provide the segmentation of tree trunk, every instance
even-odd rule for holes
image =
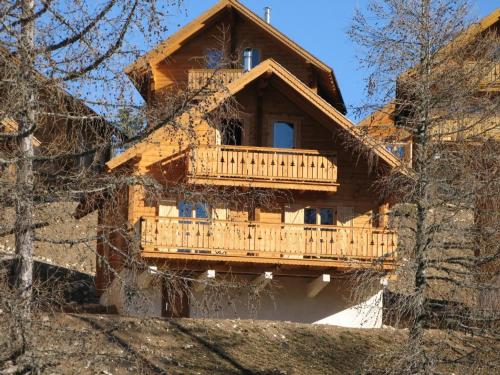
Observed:
[[[428,200],[428,181],[429,183],[427,152],[429,132],[430,106],[429,100],[431,92],[430,78],[431,70],[430,64],[431,52],[431,47],[428,32],[430,28],[430,5],[429,0],[422,0],[421,7],[421,35],[419,35],[420,46],[420,54],[419,77],[421,84],[416,112],[418,117],[418,122],[416,128],[416,136],[414,142],[417,151],[414,166],[417,177],[414,201],[416,210],[415,246],[414,251],[416,267],[414,284],[415,303],[414,310],[415,316],[409,331],[411,344],[415,349],[416,354],[413,372],[425,374],[429,372],[428,364],[425,353],[424,337],[424,331],[427,319],[426,296],[427,283],[426,276],[428,265],[427,249],[428,245],[428,230],[427,226],[429,210]]]
[[[15,201],[15,241],[18,264],[16,276],[16,285],[19,292],[22,305],[22,319],[27,323],[30,318],[30,308],[33,286],[33,189],[34,185],[33,164],[34,151],[33,146],[33,131],[35,124],[36,96],[34,70],[34,47],[35,27],[32,18],[34,10],[34,0],[23,0],[21,19],[26,20],[22,22],[19,46],[21,85],[20,89],[26,106],[19,119],[19,133],[23,134],[18,140],[19,160],[16,165],[16,183],[17,193]]]

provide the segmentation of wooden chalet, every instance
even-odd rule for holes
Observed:
[[[374,139],[384,142],[387,149],[406,162],[411,163],[412,157],[413,142],[411,133],[399,125],[401,121],[398,117],[397,103],[398,98],[404,96],[397,82],[397,95],[395,99],[369,115],[357,124]],[[454,43],[458,46],[472,42],[475,36],[482,33],[492,33],[496,36],[500,35],[500,7],[456,37]],[[492,95],[497,96],[500,91],[500,62],[495,59],[482,76],[477,95]],[[477,134],[482,138],[487,138],[491,140],[500,140],[500,133],[497,125],[500,121],[500,116],[491,116],[491,123],[486,123],[481,127],[475,126],[470,129],[461,133],[471,137]],[[469,67],[474,71],[476,64],[472,56],[462,56],[457,63],[464,66],[466,71]],[[441,140],[452,143],[456,140],[456,134],[449,134]],[[446,124],[451,133],[453,133],[453,124]],[[474,123],[476,118],[471,117],[469,122]],[[403,74],[411,74],[411,69]],[[442,49],[450,48],[449,44]],[[477,133],[471,134],[472,130]]]
[[[116,131],[99,115],[90,108],[81,100],[71,95],[62,88],[45,77],[40,73],[36,73],[36,83],[39,95],[36,122],[36,128],[33,133],[33,143],[35,155],[52,156],[63,153],[75,154],[75,158],[61,158],[44,163],[38,162],[35,167],[39,176],[52,176],[56,174],[60,176],[65,173],[75,174],[85,168],[91,168],[97,171],[103,171],[105,163],[111,158],[111,147],[102,148],[97,154],[85,155],[85,151],[110,138]],[[0,86],[0,107],[4,110],[0,119],[0,133],[14,133],[18,132],[17,116],[22,108],[17,108],[23,103],[17,103],[14,98],[18,95],[14,86],[16,79],[9,76],[3,77],[7,72],[11,72],[15,76],[19,71],[19,59],[0,44],[0,78],[4,80]],[[5,137],[0,142],[0,151],[5,156],[14,158],[17,148],[15,140]],[[13,175],[15,166],[9,166],[6,171],[0,170],[0,178],[4,173]]]
[[[377,168],[372,168],[365,157],[354,152],[346,146],[346,140],[358,138],[355,126],[345,115],[345,106],[333,70],[236,0],[223,0],[127,68],[127,73],[149,105],[161,105],[161,98],[178,90],[205,88],[197,105],[178,117],[180,123],[190,121],[198,139],[195,147],[183,134],[173,137],[168,124],[156,130],[147,138],[106,163],[110,173],[129,173],[149,176],[168,187],[182,184],[193,190],[209,187],[213,190],[250,192],[256,189],[277,192],[276,207],[255,204],[237,205],[231,201],[216,203],[190,200],[190,195],[182,192],[153,198],[147,196],[145,187],[138,185],[130,186],[112,201],[119,207],[100,209],[99,220],[106,228],[127,223],[140,240],[139,257],[153,267],[164,267],[198,273],[202,278],[215,273],[230,273],[257,280],[275,279],[283,282],[287,303],[273,312],[269,309],[258,317],[313,322],[332,315],[346,308],[338,299],[348,291],[330,285],[330,276],[349,269],[373,267],[392,269],[397,243],[396,233],[387,228],[385,217],[389,202],[380,199],[372,185],[378,174],[398,165],[399,159],[383,147],[365,144],[377,158]],[[232,138],[227,137],[205,120],[204,113],[214,111],[230,97],[238,103],[239,112]],[[192,57],[218,54],[217,35],[223,27],[228,30],[227,54],[238,57],[238,64],[218,70]],[[98,251],[119,271],[123,269],[123,257],[112,247],[128,251],[123,237],[112,233],[110,246],[99,242]],[[157,315],[161,312],[170,316],[201,316],[189,301],[190,308],[165,307],[166,291],[145,314]],[[105,267],[98,267],[98,289],[106,290],[104,303],[121,305],[123,313],[130,313],[110,290],[111,276]],[[209,79],[215,75],[222,78],[224,90],[214,90]],[[296,315],[289,306],[291,300],[304,308]]]

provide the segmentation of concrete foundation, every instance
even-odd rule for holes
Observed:
[[[343,280],[333,279],[316,295],[312,298],[308,296],[309,286],[313,281],[309,278],[293,277],[277,277],[254,299],[246,293],[231,292],[226,294],[226,298],[211,310],[209,302],[200,303],[200,301],[209,301],[214,299],[200,293],[194,293],[194,299],[191,303],[190,316],[194,318],[230,318],[287,321],[305,323],[326,324],[360,328],[377,328],[382,327],[382,293],[380,292],[358,305],[349,302],[350,292],[350,286]]]
[[[109,288],[103,294],[100,299],[100,303],[105,306],[115,306],[120,315],[147,317],[159,317],[162,313],[162,288],[160,283],[152,277],[146,284],[143,279],[148,276],[143,273],[139,274],[125,268],[114,280]]]
[[[368,298],[362,303],[356,305],[349,301],[351,285],[345,280],[333,279],[321,286],[321,290],[311,294],[311,287],[315,285],[315,280],[310,278],[277,276],[262,288],[242,288],[209,287],[199,290],[193,289],[189,301],[189,318],[249,319],[287,321],[305,323],[334,325],[357,328],[382,328],[382,290]],[[137,276],[125,269],[101,298],[101,303],[106,306],[114,305],[120,314],[133,316],[158,317],[162,315],[162,303],[166,302],[162,295],[162,286],[152,278],[144,282],[150,276],[142,274]],[[252,283],[256,276],[234,276],[231,281],[247,285]]]

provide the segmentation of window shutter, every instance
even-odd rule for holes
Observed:
[[[178,217],[179,215],[177,205],[178,204],[174,201],[162,201],[159,206],[159,216],[162,217]]]
[[[285,210],[285,224],[304,224],[304,210],[303,208],[295,207],[291,206],[293,207],[286,207]]]
[[[224,221],[227,220],[228,214],[228,209],[223,207],[224,208],[213,208],[213,218],[216,220],[220,220]]]

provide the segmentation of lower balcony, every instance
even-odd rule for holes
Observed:
[[[306,190],[333,192],[337,191],[337,159],[335,153],[312,150],[283,149],[264,147],[230,146],[199,146],[189,158],[188,177],[190,182],[196,184],[204,184],[230,186]]]
[[[395,232],[382,229],[315,225],[277,224],[257,222],[241,222],[185,218],[143,217],[141,221],[141,237],[142,255],[146,257],[185,260],[196,260],[299,265],[325,267],[371,267],[375,259],[384,259],[383,268],[392,268],[397,244],[397,238]]]

